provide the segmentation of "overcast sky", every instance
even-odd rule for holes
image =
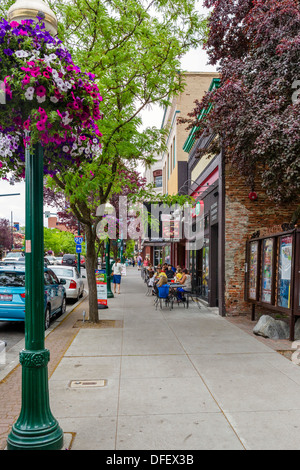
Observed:
[[[11,221],[11,212],[13,215],[13,222],[18,222],[22,225],[25,225],[25,183],[19,183],[11,185],[6,181],[0,179],[0,218],[5,218]],[[191,72],[217,71],[214,67],[207,65],[208,60],[205,52],[201,48],[190,51],[187,55],[183,57],[181,62],[183,70]],[[152,107],[151,109],[144,111],[142,115],[144,127],[151,126],[161,127],[163,115],[163,109],[156,107]],[[2,194],[11,194],[14,193],[21,193],[17,196],[3,197]],[[206,14],[207,10],[200,6],[198,7],[201,13]],[[47,206],[44,210],[50,210]],[[45,218],[45,226],[47,226],[47,222]],[[56,211],[51,208],[52,213]],[[202,4],[202,0],[198,5]]]

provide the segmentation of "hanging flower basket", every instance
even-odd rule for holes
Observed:
[[[91,161],[93,157],[101,152],[100,133],[97,123],[101,118],[100,105],[102,99],[92,74],[82,72],[73,62],[70,53],[66,50],[61,41],[50,36],[41,20],[37,24],[32,20],[21,21],[21,25],[14,21],[10,23],[3,19],[0,22],[0,177],[5,177],[10,172],[17,178],[25,177],[25,146],[41,143],[44,149],[44,173],[50,175],[68,169],[68,171],[77,170],[83,161]]]

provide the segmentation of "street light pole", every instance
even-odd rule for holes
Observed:
[[[111,290],[111,275],[110,256],[110,239],[108,238],[106,242],[106,250],[105,254],[106,260],[106,267],[107,287],[107,297],[110,298],[114,298],[114,295],[112,291]]]
[[[20,414],[7,439],[7,450],[60,450],[63,445],[63,432],[50,410],[48,382],[48,364],[50,357],[50,352],[45,347],[44,278],[43,189],[43,149],[41,144],[36,144],[34,148],[26,147],[25,152],[25,163],[26,167],[25,180],[26,195],[25,214],[26,221],[25,244],[25,349],[20,352],[20,363],[22,367],[22,404]],[[16,19],[21,15],[22,19],[32,19],[36,17],[36,8],[40,17],[45,10],[49,17],[49,9],[42,0],[17,0],[16,4],[11,7],[8,14],[9,20]]]

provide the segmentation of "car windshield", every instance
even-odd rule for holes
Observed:
[[[61,277],[73,277],[73,271],[72,269],[68,269],[56,268],[53,267],[52,269],[54,273],[55,271],[56,276]]]
[[[25,273],[9,272],[0,272],[0,285],[1,287],[5,286],[16,287],[25,287]]]
[[[6,258],[13,258],[11,257],[16,258],[20,256],[18,253],[17,253],[8,253],[6,256]]]

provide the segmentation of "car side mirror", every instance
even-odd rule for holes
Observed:
[[[64,279],[60,279],[60,282],[58,282],[62,285],[65,285],[66,284],[66,280]]]

